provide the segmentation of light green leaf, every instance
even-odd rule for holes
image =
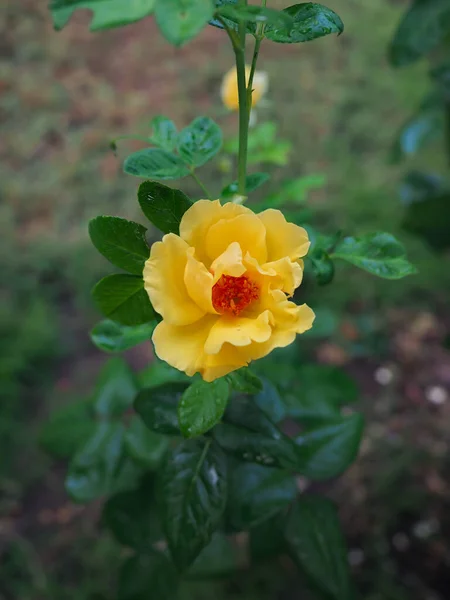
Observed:
[[[166,383],[177,382],[190,382],[190,378],[182,372],[162,361],[155,359],[150,365],[138,373],[138,380],[141,388],[153,388]]]
[[[198,117],[188,126],[181,131],[178,138],[178,151],[182,159],[187,163],[195,167],[199,167],[203,165],[211,159],[218,153],[222,146],[222,132],[220,127],[211,119],[207,117]]]
[[[97,381],[95,391],[94,409],[96,414],[101,417],[110,416],[121,416],[126,410],[130,408],[138,391],[136,380],[132,371],[126,362],[122,358],[116,357],[107,361],[102,370]]]
[[[246,176],[246,194],[250,193],[258,188],[270,179],[270,175],[266,173],[254,173]],[[230,199],[238,193],[238,183],[239,182],[235,181],[222,189],[220,196],[223,200]]]
[[[130,423],[125,435],[124,442],[125,453],[132,459],[139,464],[150,469],[156,469],[159,465],[169,445],[168,438],[153,432],[149,430],[139,416],[135,415],[131,419]]]
[[[98,216],[90,221],[89,226],[89,234],[92,242],[99,252],[114,265],[130,273],[137,275],[142,275],[145,262],[148,259],[150,252],[145,236],[147,229],[139,224],[119,217],[103,216]]]
[[[99,309],[105,316],[122,324],[130,326],[142,324],[150,322],[154,322],[156,318],[147,293],[144,289],[144,283],[142,278],[133,275],[119,274],[113,274],[104,278],[93,288],[92,292],[93,298]]]
[[[288,519],[285,531],[285,537],[293,557],[304,572],[312,582],[332,600],[354,600],[354,592],[349,570],[346,545],[342,534],[336,509],[330,500],[316,496],[302,496],[296,504]]]
[[[125,326],[111,320],[103,320],[96,325],[90,332],[91,339],[96,346],[103,351],[113,353],[125,351],[137,345],[150,340],[157,321],[135,326]]]
[[[256,23],[263,23],[286,28],[289,28],[293,26],[294,22],[293,18],[285,11],[280,11],[260,6],[248,5],[224,4],[217,9],[217,14],[223,17],[237,21]]]
[[[145,148],[129,155],[124,162],[124,172],[138,177],[165,180],[171,180],[181,178],[189,175],[190,171],[184,162],[176,155],[159,148]]]
[[[388,233],[376,232],[378,233],[368,234],[358,237],[347,237],[340,241],[331,255],[331,258],[343,259],[360,268],[365,270],[374,275],[388,279],[399,279],[417,272],[414,266],[406,259],[404,247],[395,237]]]
[[[310,41],[333,33],[341,34],[344,29],[343,23],[339,16],[333,11],[320,4],[309,2],[294,5],[284,9],[284,12],[293,19],[293,25],[268,25],[265,30],[265,34],[268,39],[280,43],[294,43]]]
[[[53,17],[54,26],[57,30],[61,29],[66,25],[74,11],[78,9],[90,9],[94,13],[89,30],[94,31],[127,25],[143,18],[152,13],[155,5],[156,0],[127,0],[126,4],[121,0],[51,0],[49,7]]]
[[[173,121],[164,116],[155,116],[150,123],[152,130],[150,141],[164,150],[171,152],[176,148],[178,133],[177,129]]]
[[[221,419],[226,408],[230,392],[229,385],[225,378],[220,378],[210,383],[206,382],[202,380],[196,381],[189,386],[183,394],[178,407],[178,419],[181,431],[184,437],[191,438],[204,434],[217,424]]]
[[[171,43],[177,46],[181,46],[199,33],[212,17],[214,12],[214,8],[212,0],[165,0],[158,1],[155,10],[155,15],[158,25],[166,39]]]
[[[138,193],[138,201],[145,216],[159,229],[165,233],[179,233],[179,226],[182,216],[192,205],[190,199],[183,192],[155,182],[147,181],[140,185]]]

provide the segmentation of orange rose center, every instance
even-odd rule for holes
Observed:
[[[251,303],[259,298],[259,287],[246,276],[237,277],[226,275],[222,275],[212,289],[212,303],[217,312],[224,314],[230,314],[237,316]]]

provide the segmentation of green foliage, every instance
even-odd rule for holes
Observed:
[[[156,0],[132,0],[125,6],[122,0],[51,0],[49,7],[52,13],[54,25],[57,30],[62,29],[68,22],[74,11],[79,8],[85,8],[89,9],[93,12],[93,16],[90,27],[91,31],[95,31],[123,26],[139,20],[152,13],[155,5]]]
[[[269,180],[270,176],[266,173],[255,173],[246,176],[246,193],[250,193],[258,188],[262,185]],[[239,182],[235,181],[222,189],[220,196],[223,200],[231,200],[238,192],[238,183]]]
[[[268,163],[283,166],[287,164],[288,156],[292,145],[289,141],[279,138],[277,131],[277,125],[269,121],[260,124],[250,130],[248,140],[248,165],[263,163]],[[230,154],[238,154],[239,140],[238,136],[226,140],[224,144],[224,151]]]
[[[148,323],[156,318],[147,293],[144,289],[144,283],[142,278],[133,275],[121,274],[114,274],[106,277],[99,281],[92,291],[92,295],[95,302],[100,311],[107,317],[124,325],[131,326]]]
[[[89,234],[92,242],[98,251],[114,265],[134,275],[142,275],[144,265],[149,256],[150,252],[145,236],[147,229],[141,225],[119,217],[98,216],[90,221],[89,226]]]
[[[294,5],[282,10],[293,20],[293,24],[272,25],[270,22],[266,28],[265,33],[268,39],[280,43],[294,43],[310,41],[333,33],[339,34],[343,32],[344,26],[339,16],[333,11],[320,4],[308,2]]]
[[[214,8],[212,0],[158,0],[155,9],[155,17],[159,27],[166,38],[169,42],[177,46],[181,46],[199,33],[212,17],[214,12]]]
[[[201,380],[193,382],[185,391],[178,406],[178,418],[180,429],[184,437],[189,438],[196,437],[205,433],[217,424],[221,419],[226,408],[230,392],[229,384],[225,378],[220,378],[210,383]]]
[[[263,384],[259,377],[257,377],[247,366],[232,372],[226,376],[232,387],[236,391],[248,394],[252,394],[260,392],[263,388]]]
[[[103,368],[101,372],[96,385],[95,398],[93,406],[96,415],[100,417],[113,417],[122,415],[122,413],[131,407],[134,397],[138,390],[136,381],[133,373],[125,361],[117,357],[109,360]]]
[[[212,534],[219,524],[225,508],[227,493],[227,479],[226,458],[219,446],[211,440],[198,439],[185,441],[175,448],[169,456],[161,472],[161,503],[163,524],[172,558],[180,571],[187,569],[211,540]]]
[[[285,532],[287,542],[293,557],[301,568],[314,584],[332,600],[352,600],[354,596],[347,559],[347,551],[334,505],[327,499],[316,496],[303,496],[296,504],[288,519]]]
[[[213,158],[220,150],[222,146],[222,132],[220,127],[211,119],[207,117],[198,117],[188,126],[181,131],[179,135],[177,148],[180,156],[187,164],[193,167],[200,167]]]
[[[378,232],[358,237],[347,237],[337,244],[331,257],[341,259],[346,261],[377,276],[388,279],[398,279],[416,273],[415,267],[406,259],[405,250],[402,244],[395,239],[391,234]]]
[[[147,428],[141,418],[137,416],[133,416],[130,421],[124,441],[124,448],[126,453],[138,464],[149,469],[154,469],[158,467],[168,447],[169,443],[167,437],[155,433]]]
[[[90,332],[91,339],[96,346],[103,351],[113,353],[122,352],[151,339],[155,324],[155,322],[146,323],[141,325],[133,326],[125,326],[111,320],[103,320],[96,325]]]
[[[405,229],[423,238],[430,246],[436,250],[443,250],[450,247],[449,229],[450,225],[450,191],[443,189],[440,191],[436,190],[418,201],[412,202],[406,207],[403,225]]]
[[[154,117],[151,121],[150,125],[152,130],[152,134],[150,138],[150,141],[157,146],[168,152],[172,152],[176,148],[178,137],[178,132],[175,123],[165,116],[160,115]]]
[[[155,432],[170,435],[180,435],[177,411],[178,404],[183,394],[189,385],[183,382],[172,382],[163,384],[153,388],[141,390],[137,396],[134,403],[134,408],[148,428]]]
[[[234,21],[241,22],[239,21],[254,23],[264,23],[269,25],[283,27],[287,29],[291,28],[294,22],[293,18],[285,11],[279,11],[269,8],[251,5],[238,5],[234,3],[226,3],[219,7],[216,14]]]
[[[210,543],[205,547],[188,571],[189,578],[197,578],[202,579],[216,577],[222,577],[231,573],[238,568],[238,556],[232,544],[221,532],[215,532]]]
[[[138,193],[138,201],[145,216],[159,229],[165,233],[179,233],[179,225],[184,212],[189,209],[192,204],[188,197],[183,192],[149,180],[140,185]]]
[[[398,67],[409,65],[424,56],[446,39],[450,28],[450,6],[447,0],[414,0],[411,6],[402,19],[389,48],[389,57],[392,64]]]
[[[285,406],[275,385],[269,380],[264,378],[262,381],[262,388],[254,397],[255,402],[264,413],[275,423],[280,422],[286,415],[286,411]]]
[[[289,473],[278,469],[269,468],[254,464],[241,464],[233,467],[230,473],[228,509],[228,518],[233,528],[237,531],[245,530],[255,526],[271,518],[285,508],[295,499],[297,492],[295,480]]]
[[[143,554],[139,554],[128,558],[123,565],[119,575],[118,594],[118,600],[148,600],[150,590],[152,596],[161,600],[173,600],[175,594],[178,586],[178,575],[173,565],[167,557],[160,552],[150,550]]]
[[[187,176],[190,172],[187,166],[180,157],[168,151],[158,148],[144,148],[133,153],[126,158],[124,162],[124,172],[142,178],[148,178],[162,180],[169,180],[181,178]]]

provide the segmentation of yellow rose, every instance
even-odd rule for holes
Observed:
[[[220,201],[199,200],[185,213],[180,224],[180,236],[170,233],[153,245],[144,269],[145,288],[155,309],[163,318],[154,331],[153,340],[157,357],[191,376],[199,371],[205,381],[211,381],[246,365],[252,360],[265,356],[275,348],[288,346],[297,335],[311,328],[315,317],[313,311],[305,304],[298,306],[287,299],[301,283],[303,272],[303,261],[299,258],[306,255],[310,244],[307,233],[303,228],[287,222],[279,210],[269,209],[257,215],[247,207],[231,203],[221,205]]]
[[[223,78],[221,89],[221,96],[223,104],[230,110],[238,111],[239,107],[237,79],[237,72],[236,67],[233,67]],[[267,73],[263,72],[255,71],[252,86],[253,90],[252,97],[252,106],[255,106],[266,93],[268,88],[268,78]],[[246,82],[248,83],[251,68],[247,64],[246,69]]]

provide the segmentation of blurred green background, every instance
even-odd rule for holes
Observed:
[[[105,358],[91,343],[87,332],[99,318],[90,300],[90,287],[109,270],[105,260],[92,248],[87,233],[87,220],[99,214],[114,214],[142,221],[135,198],[139,180],[121,173],[121,156],[140,145],[122,144],[116,157],[109,148],[110,139],[126,133],[147,133],[151,116],[167,113],[181,128],[200,113],[218,119],[230,136],[236,132],[236,115],[224,116],[219,93],[222,75],[231,67],[234,57],[223,33],[211,27],[180,50],[166,44],[150,18],[121,30],[89,34],[87,13],[79,13],[61,34],[53,31],[45,3],[23,0],[0,9],[0,211],[3,288],[0,317],[1,362],[0,441],[0,599],[5,600],[96,600],[111,598],[121,549],[98,524],[100,505],[74,506],[63,488],[64,465],[51,461],[38,446],[38,431],[52,409],[88,393]],[[439,144],[405,164],[393,165],[388,157],[397,129],[421,100],[429,85],[425,63],[395,72],[386,62],[386,47],[407,4],[399,0],[328,0],[327,5],[339,13],[347,27],[344,35],[293,46],[263,44],[259,68],[269,72],[270,88],[265,107],[258,108],[258,119],[278,122],[280,135],[292,143],[289,166],[272,168],[271,191],[283,178],[326,173],[327,184],[307,198],[318,229],[361,233],[380,229],[394,233],[403,241],[420,274],[398,282],[382,281],[355,269],[339,269],[334,284],[326,288],[304,287],[308,303],[319,312],[322,333],[308,349],[319,362],[341,365],[358,380],[368,427],[359,460],[342,479],[320,486],[338,502],[350,549],[349,558],[363,598],[370,600],[445,600],[450,588],[448,449],[449,424],[450,356],[448,351],[450,272],[448,256],[434,254],[423,242],[401,230],[402,209],[397,189],[405,171],[428,165],[445,174],[445,156]],[[252,572],[244,570],[228,581],[186,589],[186,598],[301,599],[294,572],[290,580],[280,564]],[[224,172],[226,165],[219,160],[202,170],[202,178],[217,192],[234,177]],[[139,347],[126,355],[132,366],[142,368],[151,360],[151,345]],[[184,180],[178,183],[186,193],[199,197],[195,182]]]

